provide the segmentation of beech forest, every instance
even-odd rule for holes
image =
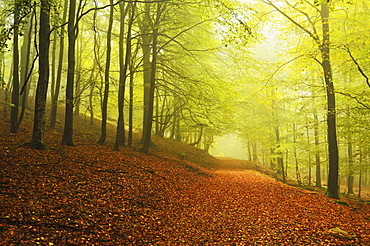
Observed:
[[[370,245],[370,0],[91,0],[0,0],[0,245],[289,245]]]

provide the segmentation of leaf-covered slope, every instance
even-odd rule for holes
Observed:
[[[72,147],[60,146],[61,130],[48,131],[46,135],[49,147],[47,151],[39,151],[31,149],[25,144],[29,139],[30,131],[24,128],[20,134],[9,134],[7,123],[1,126],[0,143],[0,245],[197,245],[249,245],[253,244],[272,245],[370,245],[370,205],[350,203],[350,207],[338,204],[321,194],[304,191],[284,184],[257,172],[243,169],[253,168],[253,164],[234,160],[222,160],[217,168],[228,166],[234,169],[213,171],[207,170],[192,163],[187,158],[209,163],[212,168],[217,162],[202,152],[192,151],[190,146],[155,139],[154,155],[146,155],[134,149],[124,148],[119,152],[113,150],[109,144],[101,146],[94,144],[97,135],[93,127],[85,127],[83,132],[77,132],[75,139],[76,146]],[[186,151],[185,160],[180,160],[178,154]]]

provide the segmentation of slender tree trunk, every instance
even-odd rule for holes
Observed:
[[[149,98],[147,112],[145,119],[146,117],[146,124],[144,128],[143,137],[143,146],[142,150],[146,153],[150,152],[149,151],[149,147],[151,143],[151,135],[153,119],[154,101],[155,84],[156,78],[157,53],[158,28],[156,27],[153,31],[153,43],[152,52],[151,73],[151,77],[149,91]]]
[[[22,106],[18,121],[17,122],[17,128],[18,130],[24,117],[25,112],[27,107],[29,88],[30,83],[28,81],[27,83],[27,78],[29,70],[29,65],[31,50],[32,32],[31,30],[33,25],[33,15],[32,15],[29,20],[29,24],[24,39],[22,47],[21,58],[21,80],[25,88],[23,91],[21,101],[22,99]]]
[[[76,62],[75,67],[75,88],[74,107],[74,116],[78,117],[80,114],[81,99],[82,93],[81,83],[82,77],[82,55],[81,57],[82,51],[82,45],[83,47],[82,41],[83,37],[82,32],[79,33],[81,33],[79,38],[76,42],[76,48],[77,52],[75,52],[76,56],[75,58]],[[80,25],[78,29],[81,29]]]
[[[14,21],[13,44],[13,84],[12,95],[11,106],[10,123],[11,121],[10,132],[12,133],[16,133],[18,132],[17,123],[18,119],[19,99],[19,47],[18,43],[19,37],[18,38],[19,32],[19,12],[20,10],[19,1],[15,0],[14,5],[15,5],[14,14]]]
[[[252,153],[253,153],[252,157],[252,161],[257,163],[258,161],[257,148],[257,144],[255,140],[252,142]]]
[[[4,94],[5,100],[5,105],[8,105],[10,97],[9,99],[9,90],[11,90],[11,88],[13,80],[13,71],[14,67],[13,62],[14,64],[14,59],[12,59],[12,66],[11,64],[10,74],[7,84],[5,85],[6,89],[4,93],[5,95]],[[7,115],[8,111],[7,112],[7,107],[4,107],[4,119]],[[5,68],[4,66],[4,70],[5,72]],[[10,120],[9,123],[11,120],[10,118]]]
[[[168,126],[170,116],[168,116],[168,111],[166,115],[165,110],[167,103],[167,93],[164,93],[162,102],[160,110],[158,110],[158,114],[159,114],[157,118],[159,125],[158,123],[158,128],[156,134],[161,137],[163,138],[165,133],[165,130]],[[158,103],[159,105],[159,102]]]
[[[328,185],[326,195],[332,198],[339,199],[339,184],[338,180],[339,172],[339,159],[336,128],[336,107],[334,85],[332,76],[332,72],[330,60],[330,49],[329,14],[329,8],[328,3],[325,1],[321,3],[321,13],[322,21],[323,37],[321,50],[322,58],[322,65],[324,72],[324,78],[326,87],[327,97],[327,117],[328,139],[329,163],[329,170]]]
[[[248,156],[248,160],[251,161],[252,161],[252,146],[251,141],[248,140],[247,144]]]
[[[160,97],[159,89],[157,87],[155,90],[155,120],[156,118],[155,123],[155,134],[158,135],[159,135],[160,121],[160,116],[158,115],[160,115],[159,111]]]
[[[125,9],[123,3],[120,4],[121,16],[121,23],[120,30],[121,28],[120,37],[120,74],[119,93],[118,97],[119,97],[118,105],[119,111],[119,115],[117,127],[116,141],[115,146],[115,150],[119,150],[119,145],[125,145],[125,139],[124,116],[124,99],[128,67],[130,62],[131,54],[131,33],[133,22],[135,17],[135,13],[136,3],[129,3],[127,8],[130,14],[129,17],[128,28],[127,32],[126,45],[126,50],[125,59],[123,59],[124,55],[123,45],[124,27]]]
[[[182,141],[181,130],[182,132],[181,126],[180,113],[181,112],[177,111],[176,115],[175,126],[175,139],[177,142],[181,142]],[[177,109],[179,110],[181,109]]]
[[[129,126],[128,132],[128,136],[127,145],[130,147],[132,147],[133,134],[133,107],[134,93],[133,88],[134,90],[134,70],[132,69],[130,69],[130,76],[129,95],[129,111],[128,128]]]
[[[56,124],[57,112],[58,102],[60,90],[61,80],[62,70],[63,66],[64,50],[64,32],[65,28],[66,27],[62,26],[60,31],[61,33],[59,37],[59,51],[58,66],[56,75],[56,79],[54,95],[51,102],[50,123],[50,128],[54,129]],[[68,0],[64,0],[63,19],[62,17],[63,22],[67,18]]]
[[[128,132],[128,141],[127,145],[130,147],[132,147],[133,134],[133,116],[134,96],[134,71],[135,73],[134,61],[132,58],[130,61],[130,68],[129,66],[130,72],[129,92],[129,116],[128,123],[129,127]],[[135,55],[132,57],[135,57],[138,51],[139,47],[139,45],[136,46]]]
[[[39,55],[39,78],[37,88],[35,105],[34,122],[33,133],[31,143],[31,147],[38,149],[45,149],[46,147],[44,140],[45,114],[45,110],[47,94],[48,83],[49,77],[49,56],[50,34],[49,15],[50,9],[49,0],[41,0],[40,19],[39,44],[40,48]]]
[[[297,140],[296,141],[297,135],[297,126],[294,122],[293,127],[293,139],[294,147],[293,151],[295,162],[296,182],[297,180],[298,185],[301,185],[301,180],[299,168],[299,162],[297,156],[297,152],[296,148]]]
[[[50,99],[52,103],[54,100],[55,95],[56,77],[56,53],[57,45],[56,47],[58,33],[55,31],[53,33],[53,39],[51,49],[51,62],[50,60],[51,66],[51,75],[50,94]]]
[[[348,153],[348,172],[347,187],[348,195],[353,194],[354,194],[353,188],[354,182],[354,178],[353,173],[354,175],[353,158],[353,145],[351,141],[351,137],[349,137],[347,149]]]
[[[89,97],[89,102],[90,120],[90,125],[94,125],[94,91],[96,82],[95,81],[95,76],[96,64],[96,60],[94,60],[94,62],[90,76],[89,81],[89,90],[90,88]]]
[[[320,143],[319,138],[319,127],[318,116],[315,108],[314,110],[314,125],[315,123],[314,129],[315,145],[316,151],[315,155],[316,163],[316,181],[315,186],[319,188],[321,188],[322,187],[321,182],[321,162],[319,148]]]
[[[143,92],[144,90],[143,103],[143,129],[142,142],[144,142],[144,134],[147,130],[145,129],[148,125],[147,119],[149,106],[150,82],[151,84],[151,70],[150,53],[150,49],[151,45],[152,35],[148,35],[151,31],[149,22],[150,18],[150,3],[145,3],[145,15],[142,21],[141,25],[142,41],[143,63],[143,75],[144,85]]]
[[[77,23],[75,23],[76,4],[76,0],[70,0],[69,3],[68,31],[68,67],[67,76],[66,97],[65,118],[65,122],[63,135],[62,140],[62,145],[73,146],[73,116],[74,94],[74,83],[75,61],[75,51],[76,33],[76,29]]]
[[[359,179],[359,183],[358,188],[359,186],[358,193],[358,197],[361,198],[362,186],[362,171],[360,168]]]
[[[277,159],[277,163],[281,173],[283,182],[286,182],[286,177],[285,172],[284,163],[282,155],[283,155],[282,151],[278,149],[280,148],[280,133],[279,128],[277,125],[275,128],[275,132],[277,143],[277,147],[276,147],[278,150],[276,153],[278,155]]]
[[[308,186],[311,186],[312,176],[311,158],[311,154],[309,151],[308,156],[308,173],[309,171],[308,178]],[[310,138],[309,126],[308,123],[306,123],[307,125],[306,124],[306,129],[307,141],[308,145],[311,145]],[[309,122],[307,120],[307,114],[306,116],[306,122]]]
[[[156,84],[157,61],[158,53],[157,48],[158,40],[159,26],[161,15],[166,5],[158,1],[157,5],[156,18],[153,24],[154,27],[152,35],[152,58],[150,70],[150,81],[149,90],[147,111],[144,118],[144,124],[145,122],[143,133],[143,145],[142,149],[144,153],[149,153],[149,147],[151,143],[151,136],[153,119],[154,103],[155,88]]]
[[[110,8],[110,13],[108,29],[107,36],[107,41],[106,62],[105,68],[104,85],[104,95],[102,107],[102,114],[101,129],[101,133],[100,137],[98,141],[98,144],[105,144],[106,140],[107,128],[106,130],[107,125],[108,103],[109,92],[110,82],[110,77],[109,79],[110,71],[111,49],[111,40],[113,21],[113,15],[114,11],[113,0],[110,0],[110,5],[112,5]]]

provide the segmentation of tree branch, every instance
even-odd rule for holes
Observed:
[[[283,11],[275,5],[269,0],[262,0],[262,2],[273,7],[276,10],[290,21],[299,28],[301,29],[309,35],[316,43],[316,44],[321,45],[320,40],[320,38],[306,28],[304,27],[291,17],[288,15]]]
[[[370,106],[365,104],[366,103],[361,102],[357,97],[351,95],[351,94],[338,91],[336,91],[336,93],[349,97],[352,99],[354,99],[357,103],[361,105],[367,109],[370,109]]]
[[[365,79],[366,82],[369,88],[370,88],[369,78],[367,76],[362,69],[357,61],[353,56],[348,46],[345,46],[345,49],[348,53],[350,57],[357,67],[358,70]]]

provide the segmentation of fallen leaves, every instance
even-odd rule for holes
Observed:
[[[370,221],[366,218],[370,217],[370,205],[347,201],[348,207],[337,203],[321,194],[302,190],[288,186],[253,170],[253,165],[232,160],[223,160],[223,164],[230,164],[238,170],[228,170],[208,171],[190,162],[186,158],[198,159],[196,154],[187,154],[184,160],[173,159],[174,153],[171,157],[162,158],[169,153],[145,155],[132,149],[122,148],[121,152],[112,151],[110,147],[91,144],[72,147],[60,147],[56,141],[49,140],[50,146],[48,151],[33,150],[24,145],[25,139],[18,135],[10,135],[3,128],[0,144],[0,167],[0,245],[251,245],[255,244],[270,245],[370,245]],[[92,140],[80,138],[80,142],[86,144]]]

